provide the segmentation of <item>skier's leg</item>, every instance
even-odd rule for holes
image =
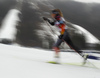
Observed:
[[[80,50],[80,49],[75,46],[74,45],[71,40],[69,36],[69,34],[66,30],[65,32],[62,39],[67,43],[70,48],[74,50],[80,54],[83,52],[81,51]]]
[[[60,39],[59,38],[55,44],[54,44],[53,48],[55,52],[55,57],[59,57],[59,53],[60,51],[59,47],[60,45],[63,41]]]
[[[60,50],[59,47],[60,45],[63,41],[60,39],[59,38],[55,44],[54,44],[53,48],[55,52],[55,57],[54,55],[55,59],[55,62],[58,63],[59,63],[60,59],[59,58],[59,54]]]
[[[70,48],[71,48],[84,58],[83,64],[85,64],[88,57],[88,55],[87,54],[83,54],[81,50],[80,52],[80,49],[75,46],[74,45],[71,40],[67,31],[64,33],[64,35],[62,39],[67,43],[65,44],[68,44]]]

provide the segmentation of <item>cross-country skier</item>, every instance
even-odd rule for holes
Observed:
[[[60,34],[58,37],[58,39],[56,43],[54,44],[53,48],[55,51],[55,57],[58,58],[59,58],[59,53],[60,51],[59,46],[60,46],[62,42],[66,42],[66,44],[69,44],[67,45],[78,53],[84,58],[84,62],[83,62],[85,65],[87,58],[98,60],[100,60],[100,57],[93,56],[82,53],[82,51],[80,51],[80,49],[75,46],[74,45],[71,40],[69,36],[69,35],[68,31],[67,33],[68,29],[66,25],[65,20],[62,13],[59,9],[54,9],[53,11],[52,9],[52,14],[51,15],[53,19],[54,17],[54,21],[53,22],[47,18],[45,17],[43,17],[44,20],[49,22],[52,26],[57,26],[59,28]]]
[[[54,21],[53,22],[47,18],[45,17],[43,17],[44,20],[49,22],[52,26],[57,26],[59,29],[60,33],[59,37],[57,41],[54,45],[53,48],[55,51],[55,57],[58,58],[59,58],[59,54],[60,50],[59,47],[63,41],[67,43],[65,44],[69,44],[67,45],[78,53],[83,57],[84,57],[84,60],[86,60],[88,56],[86,53],[85,55],[81,52],[83,51],[79,51],[81,50],[75,46],[74,45],[71,40],[69,36],[69,35],[68,31],[67,33],[68,29],[66,25],[65,20],[62,13],[59,9],[54,9],[53,11],[52,9],[52,14],[51,15],[53,19],[54,17]]]

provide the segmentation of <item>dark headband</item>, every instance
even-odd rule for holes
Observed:
[[[54,10],[51,12],[54,14],[58,14],[60,13]]]

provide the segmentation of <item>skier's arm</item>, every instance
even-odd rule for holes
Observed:
[[[51,22],[48,18],[44,17],[43,18],[44,20],[49,22],[51,25],[55,25],[55,22]]]
[[[48,21],[52,26],[55,25],[55,22],[51,22],[49,19]]]

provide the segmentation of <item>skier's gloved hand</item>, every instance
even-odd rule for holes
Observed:
[[[63,35],[59,35],[59,37],[58,35],[59,39],[62,39]]]
[[[43,20],[48,21],[48,18],[44,17],[43,16]]]

